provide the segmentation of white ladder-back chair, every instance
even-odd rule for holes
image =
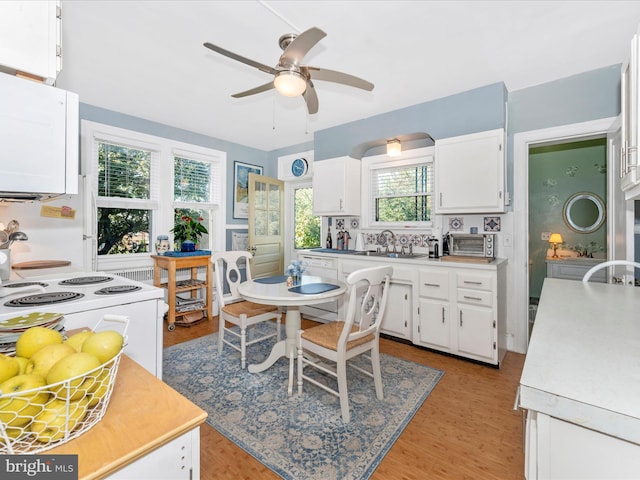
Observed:
[[[361,354],[370,353],[371,371],[361,368],[350,363],[349,366],[374,379],[376,395],[379,400],[383,400],[383,390],[379,351],[379,336],[380,326],[386,307],[390,280],[393,270],[389,265],[362,269],[352,272],[345,281],[349,287],[346,319],[334,321],[305,330],[299,330],[297,334],[298,364],[297,380],[298,386],[298,393],[302,395],[303,379],[339,397],[343,422],[347,424],[350,420],[347,380],[347,361]],[[304,367],[314,367],[332,376],[337,379],[337,391],[305,374]],[[323,363],[323,359],[332,363]]]
[[[280,336],[282,314],[276,306],[258,304],[244,300],[238,293],[238,286],[242,281],[239,263],[244,260],[246,267],[246,280],[251,281],[250,262],[252,254],[245,251],[228,251],[214,254],[211,260],[214,267],[214,273],[219,309],[218,351],[221,355],[225,344],[241,353],[241,369],[246,368],[246,350],[247,346],[275,337],[279,342]],[[254,325],[276,319],[275,331],[247,341],[247,328]],[[235,330],[226,326],[226,321],[238,327],[240,331]],[[228,340],[224,335],[230,335],[236,338],[235,342]],[[225,294],[225,279],[229,289],[229,293]]]
[[[612,260],[600,263],[594,266],[587,271],[583,277],[582,281],[585,283],[589,282],[590,279],[595,272],[601,269],[606,268],[610,266],[624,265],[625,266],[633,266],[638,269],[640,269],[640,263],[626,260]]]

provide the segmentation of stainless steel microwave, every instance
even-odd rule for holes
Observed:
[[[496,250],[496,238],[495,234],[476,234],[454,233],[449,233],[449,255],[495,258]]]

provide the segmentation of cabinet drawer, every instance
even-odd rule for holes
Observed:
[[[458,288],[462,287],[463,288],[485,290],[492,290],[492,274],[480,273],[463,272],[457,274],[457,286]]]
[[[449,274],[447,271],[435,270],[422,270],[420,273],[420,284],[419,295],[421,296],[447,300],[449,297]]]
[[[472,304],[485,306],[492,307],[492,298],[493,296],[491,292],[476,290],[467,289],[461,288],[457,288],[457,302],[462,303]]]

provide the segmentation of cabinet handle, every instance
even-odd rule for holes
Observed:
[[[445,321],[445,309],[446,308],[442,307],[442,322],[444,325]]]
[[[435,287],[439,288],[440,286],[439,284],[425,283],[422,285],[429,287]]]
[[[343,209],[343,201],[344,200],[340,199],[339,206],[340,211],[344,210]]]
[[[472,300],[481,301],[482,299],[478,297],[466,296],[466,295],[462,297],[469,300]]]
[[[478,281],[470,281],[464,280],[463,283],[466,284],[478,285],[482,285],[482,282]]]
[[[440,192],[439,197],[439,204],[440,208],[442,206],[442,202],[443,196],[442,192]]]
[[[461,309],[459,312],[459,319],[460,327],[462,327],[463,326],[462,311]]]

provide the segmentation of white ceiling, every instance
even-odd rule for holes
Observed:
[[[501,81],[512,91],[625,61],[630,41],[640,22],[640,2],[636,1],[257,1],[95,1],[63,0],[63,68],[56,86],[79,93],[81,102],[267,151],[314,140],[312,132]],[[275,66],[282,51],[277,44],[280,36],[287,33],[298,33],[316,25],[328,35],[307,54],[304,63],[356,75],[376,84],[372,92],[316,80],[320,112],[308,117],[303,98],[285,98],[271,91],[235,100],[231,95],[270,81],[267,74],[206,49],[202,44],[207,41],[264,64]]]

